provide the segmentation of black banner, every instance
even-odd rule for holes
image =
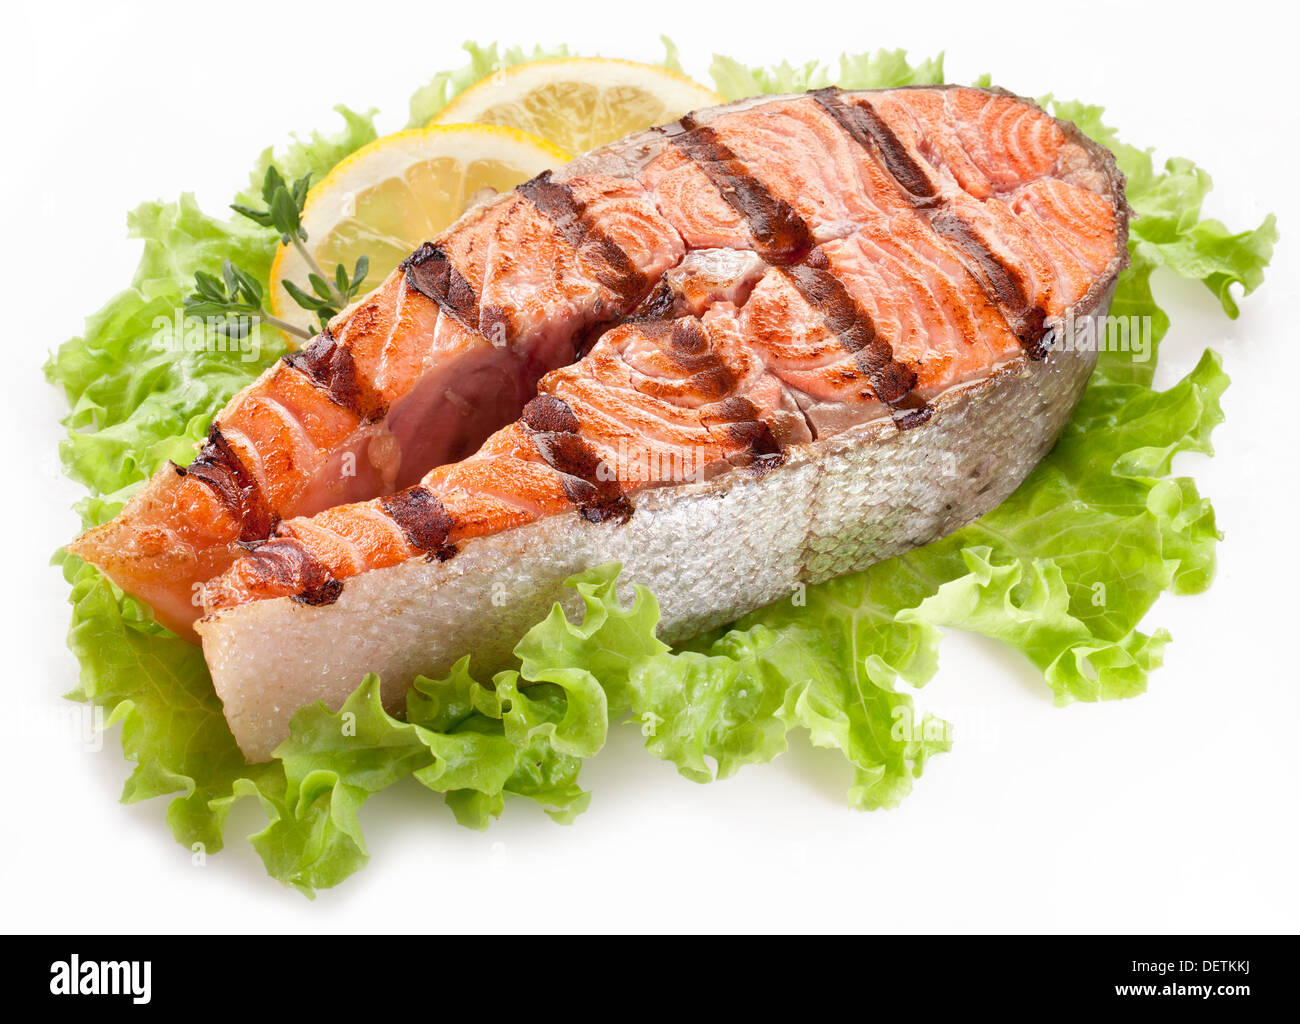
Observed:
[[[710,1007],[733,1012],[749,1004],[768,1011],[776,992],[806,1013],[848,1002],[865,1016],[896,1005],[926,1012],[944,1008],[1077,1009],[1160,1006],[1181,1013],[1200,1006],[1221,1013],[1288,1004],[1294,997],[1281,937],[1035,936],[976,937],[874,936],[733,937],[707,936],[622,937],[296,936],[223,936],[25,937],[5,945],[4,990],[15,1005],[37,1004],[95,1012],[110,1003],[117,1012],[143,1013],[189,1009],[263,1012],[278,1004],[298,1012],[372,1010],[378,1005],[441,1008],[439,992],[482,1001],[495,1014],[504,1004],[542,1002],[550,1015],[569,1005],[582,1017],[592,1013],[591,994],[608,985],[611,994],[668,1005],[683,998],[695,1013]]]

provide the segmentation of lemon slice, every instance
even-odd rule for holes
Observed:
[[[725,102],[723,97],[680,74],[657,66],[622,60],[595,58],[568,58],[529,62],[496,72],[460,94],[430,122],[438,125],[475,122],[508,126],[535,134],[576,155],[636,131],[675,120],[687,112]]]
[[[476,200],[489,191],[504,192],[546,170],[566,163],[570,155],[545,140],[509,127],[486,125],[456,125],[407,130],[377,139],[345,158],[308,192],[301,221],[308,237],[304,246],[329,277],[341,262],[350,275],[359,256],[368,256],[371,265],[362,291],[376,287],[410,252],[451,224]],[[310,293],[309,265],[293,245],[279,247],[270,272],[270,304],[275,316],[313,331],[319,326],[313,314],[297,306],[282,285],[288,279]]]

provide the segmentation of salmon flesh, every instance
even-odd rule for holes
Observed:
[[[83,551],[167,621],[188,625],[195,581],[204,607],[196,628],[234,736],[250,760],[269,758],[297,708],[318,700],[336,708],[370,670],[381,674],[385,703],[396,709],[415,675],[442,675],[465,653],[485,672],[503,665],[520,636],[557,601],[578,612],[564,578],[610,560],[659,597],[662,638],[672,643],[790,595],[797,587],[852,572],[955,531],[1007,498],[1054,443],[1095,365],[1095,346],[1072,344],[1082,323],[1105,315],[1126,255],[1128,208],[1112,154],[1027,101],[997,89],[915,87],[757,98],[696,113],[592,152],[476,209],[410,257],[376,293],[230,403],[194,467],[166,467],[115,522],[79,542]],[[367,476],[339,479],[340,453],[364,451]]]

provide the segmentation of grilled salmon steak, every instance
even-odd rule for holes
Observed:
[[[319,699],[336,708],[369,670],[381,674],[385,701],[395,708],[416,674],[440,675],[467,652],[484,671],[503,664],[521,633],[559,599],[576,612],[565,577],[611,560],[658,595],[664,640],[678,640],[817,583],[942,537],[1002,502],[1055,442],[1096,361],[1092,346],[1074,344],[1068,326],[1105,315],[1126,254],[1128,207],[1112,154],[1027,101],[995,89],[912,87],[754,99],[697,113],[594,151],[475,210],[413,256],[359,308],[230,403],[193,467],[164,469],[118,521],[82,539],[78,548],[171,622],[188,622],[191,583],[209,578],[197,630],[234,735],[250,760],[269,758],[297,708]],[[339,454],[364,450],[367,474],[339,482]]]

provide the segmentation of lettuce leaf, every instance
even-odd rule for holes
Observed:
[[[1131,268],[1121,276],[1111,313],[1149,319],[1148,347],[1106,352],[1059,444],[1005,504],[959,533],[861,573],[819,585],[670,651],[656,638],[657,603],[642,587],[620,601],[617,566],[600,566],[572,580],[584,608],[577,622],[556,606],[516,646],[517,665],[482,680],[464,659],[443,680],[417,679],[399,717],[384,710],[377,678],[369,675],[338,711],[318,705],[298,711],[288,737],[267,765],[246,765],[228,731],[199,650],[154,625],[147,610],[88,566],[65,554],[55,556],[71,586],[70,646],[82,666],[72,698],[104,706],[133,767],[122,794],[127,802],[168,795],[167,824],[185,847],[220,850],[229,808],[243,798],[259,803],[268,825],[250,838],[272,876],[307,893],[336,884],[366,863],[361,810],[370,796],[398,783],[440,794],[457,822],[480,829],[501,813],[508,799],[532,801],[558,821],[570,822],[591,800],[578,781],[583,760],[601,750],[613,723],[641,730],[647,750],[697,782],[719,779],[784,752],[792,730],[843,754],[849,766],[849,804],[862,808],[895,807],[933,756],[952,747],[951,727],[916,708],[912,692],[935,674],[944,628],[973,630],[1014,648],[1036,667],[1059,703],[1135,696],[1144,690],[1169,635],[1139,627],[1161,593],[1201,593],[1212,581],[1218,535],[1213,510],[1190,478],[1170,475],[1178,452],[1209,453],[1227,377],[1213,351],[1167,391],[1152,389],[1158,346],[1171,324],[1151,295],[1153,274],[1171,272],[1204,282],[1229,317],[1260,283],[1278,234],[1272,217],[1242,233],[1200,215],[1211,179],[1191,162],[1174,158],[1157,167],[1152,153],[1120,142],[1098,107],[1046,99],[1052,109],[1116,152],[1134,211]],[[45,376],[66,393],[70,408],[61,453],[66,472],[88,488],[80,509],[87,524],[103,521],[164,458],[187,459],[215,410],[283,351],[278,333],[259,332],[247,351],[165,346],[165,329],[196,269],[211,269],[230,257],[266,279],[275,237],[251,225],[206,214],[184,197],[139,206],[127,223],[145,249],[134,280],[49,359]],[[943,81],[942,57],[910,64],[903,52],[882,50],[838,61],[752,68],[718,55],[712,69],[718,90],[732,98],[830,85],[863,88]],[[371,116],[340,107],[341,131],[307,136],[259,156],[249,181],[256,184],[271,158],[289,174],[319,174],[375,136]],[[411,123],[423,124],[461,91],[499,68],[570,51],[469,45],[467,66],[437,75],[411,98]],[[665,38],[665,66],[680,68],[675,47]]]
[[[506,793],[535,800],[555,819],[567,823],[586,806],[588,796],[576,783],[580,759],[559,753],[542,737],[520,742],[506,734],[499,704],[469,676],[463,660],[444,681],[418,679],[412,688],[405,721],[391,716],[383,708],[378,677],[369,675],[336,713],[319,703],[294,715],[290,736],[275,752],[284,777],[283,787],[244,785],[244,791],[259,798],[269,817],[268,827],[250,839],[272,875],[310,894],[318,887],[333,886],[369,859],[357,816],[368,797],[410,776],[444,798],[460,823],[482,829],[502,810]],[[550,722],[565,715],[565,702],[555,689],[542,685],[529,699],[538,722]]]
[[[733,58],[715,54],[710,69],[717,91],[729,99],[735,100],[760,94],[785,94],[836,85],[848,89],[880,88],[919,84],[938,84],[943,82],[943,55],[910,65],[905,51],[880,49],[874,52],[840,56],[838,71],[817,61],[796,65],[785,62],[766,68],[747,67]]]
[[[810,589],[800,603],[783,602],[741,621],[702,652],[688,650],[649,659],[635,673],[633,710],[642,722],[648,750],[675,764],[684,776],[700,783],[730,776],[746,764],[766,762],[785,750],[789,730],[801,727],[814,745],[839,749],[853,768],[848,800],[856,808],[894,807],[907,793],[930,755],[950,748],[949,725],[928,715],[916,722],[912,697],[896,688],[900,681],[919,687],[935,672],[936,636],[925,628],[893,634],[888,628],[891,603],[876,590],[877,581],[862,573]]]

